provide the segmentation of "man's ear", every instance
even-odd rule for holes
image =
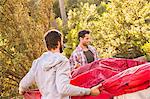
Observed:
[[[58,43],[57,47],[60,47],[62,45],[60,43],[62,42],[58,41]]]
[[[81,37],[80,36],[79,41],[82,41],[83,38]]]

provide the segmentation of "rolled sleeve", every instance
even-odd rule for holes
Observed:
[[[70,71],[69,64],[70,66],[69,61],[64,61],[61,66],[58,67],[56,73],[56,84],[58,92],[63,95],[72,96],[78,96],[89,95],[90,93],[90,89],[86,88],[82,88],[77,86],[71,85],[70,82],[69,75]]]
[[[34,73],[35,75],[35,70],[37,61],[33,61],[31,69],[29,71],[23,78],[20,82],[19,85],[19,91],[24,92],[22,91],[26,91],[29,87],[30,86],[35,82],[35,77]]]

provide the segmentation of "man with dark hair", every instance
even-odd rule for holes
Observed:
[[[70,58],[70,62],[73,68],[77,68],[81,66],[85,65],[94,61],[98,59],[98,54],[95,48],[90,45],[89,44],[91,40],[90,37],[90,32],[86,30],[83,30],[78,33],[79,44],[75,50],[73,52]]]
[[[96,95],[100,94],[99,88],[98,90],[99,85],[92,88],[91,89],[87,88],[83,88],[76,86],[70,84],[69,76],[70,72],[70,63],[68,59],[59,52],[62,52],[62,38],[61,33],[57,30],[51,30],[47,32],[45,36],[45,43],[48,50],[48,51],[42,54],[38,59],[34,60],[32,66],[30,70],[20,82],[19,87],[19,93],[22,94],[30,87],[33,82],[36,82],[37,85],[41,94],[42,94],[42,99],[69,99],[69,96],[75,96],[92,95]]]

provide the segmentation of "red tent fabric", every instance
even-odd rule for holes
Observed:
[[[107,79],[103,82],[102,81],[103,89],[104,90],[105,90],[110,93],[116,96],[124,94],[133,92],[145,89],[149,87],[150,87],[150,63],[146,63],[135,67],[130,68],[113,76],[112,77]]]
[[[142,62],[130,59],[116,58],[108,58],[106,59],[101,59],[93,62],[84,66],[79,67],[81,68],[76,69],[72,72],[72,76],[73,78],[76,77],[76,76],[88,71],[93,69],[96,68],[100,68],[98,67],[104,68],[113,69],[111,70],[118,71],[118,73],[126,69],[131,67],[138,66],[138,65],[146,63],[147,62]]]
[[[117,74],[121,72],[126,69],[142,64],[146,63],[145,62],[141,62],[134,60],[129,59],[113,58],[108,58],[110,59],[105,59],[99,60],[85,66],[83,66],[75,70],[72,74],[73,78],[70,83],[74,85],[83,87],[87,88],[91,88],[91,87],[96,85],[100,83]],[[110,99],[114,96],[109,92],[106,92],[109,90],[105,90],[98,96],[93,97],[91,96],[75,96],[71,98],[74,99],[101,99],[99,98],[104,99]]]
[[[24,99],[41,99],[41,95],[38,89],[33,89],[35,90],[26,91],[24,95]]]
[[[73,79],[72,79],[70,83],[74,85],[86,88],[91,88],[91,87],[96,85],[104,81],[104,79],[105,81],[107,77],[111,75],[114,75],[118,73],[116,72],[114,72],[108,69],[107,70],[105,69],[100,68],[96,68],[94,69],[93,69],[84,73],[81,73],[83,74],[77,76]],[[72,99],[111,99],[113,96],[111,94],[106,91],[102,91],[102,93],[98,96],[73,96]],[[106,75],[105,72],[109,72],[108,76],[107,73]]]

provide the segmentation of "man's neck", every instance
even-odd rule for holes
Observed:
[[[88,50],[88,46],[84,46],[84,45],[80,43],[79,46],[84,50],[82,51],[87,51]]]
[[[54,49],[48,50],[51,51],[53,53],[60,53],[60,52],[59,48]]]

